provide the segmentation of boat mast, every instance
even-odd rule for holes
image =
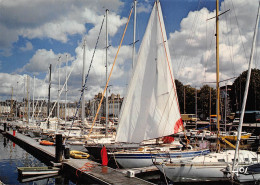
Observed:
[[[82,106],[81,112],[82,110],[81,114],[81,118],[82,126],[84,125],[85,115],[85,91],[84,87],[85,79],[85,51],[86,43],[86,39],[84,39],[83,44],[83,62],[82,77],[82,99],[81,104],[82,102],[81,106],[82,104],[81,108]]]
[[[108,11],[110,10],[106,9],[106,82],[107,84],[108,76],[108,63],[107,58],[108,42],[108,23],[107,25],[108,21]],[[106,128],[105,137],[107,137],[108,125],[108,92],[106,88]]]
[[[58,97],[57,102],[57,113],[58,121],[58,125],[59,127],[60,119],[59,121],[60,117],[60,111],[59,113],[60,106],[59,102],[60,98],[59,94],[60,92],[60,60],[61,56],[59,56],[58,61],[58,95],[57,99]]]
[[[225,133],[226,131],[226,124],[227,110],[227,82],[225,85],[225,114],[223,115],[225,115],[224,119],[225,127]]]
[[[33,106],[32,104],[33,108],[32,119],[32,123],[34,120],[34,110],[35,112],[34,108],[35,109],[34,105],[35,91],[35,75],[32,77],[34,77],[33,80]]]
[[[25,102],[26,98],[26,89],[25,91],[26,87],[26,77],[24,77],[24,88],[23,101],[23,117],[22,121],[25,121],[25,114],[26,100]]]
[[[27,117],[28,123],[29,125],[30,115],[30,79],[28,75],[27,76],[27,96],[28,110]]]
[[[236,159],[238,158],[238,152],[241,138],[241,134],[243,121],[245,110],[247,98],[249,86],[251,74],[252,63],[254,54],[256,39],[257,34],[258,30],[259,17],[260,7],[260,0],[259,3],[256,22],[255,28],[252,45],[251,51],[250,58],[247,75],[247,79],[245,87],[244,95],[243,100],[240,117],[238,129],[238,134],[236,144],[236,148],[235,152],[234,161],[232,167],[232,176],[233,178],[233,174],[236,163]]]
[[[198,118],[197,113],[197,90],[195,86],[195,109],[196,123],[196,130],[197,128],[197,116]]]
[[[212,128],[211,123],[211,87],[209,87],[209,94],[210,92],[209,99],[209,117],[210,131],[212,130],[211,126]]]
[[[219,86],[219,0],[216,0],[216,83],[217,97],[216,101],[217,107],[217,138],[217,151],[220,151],[220,147],[219,134],[220,127],[219,122],[220,121],[219,118],[220,111],[219,110],[219,101],[220,97]]]
[[[47,123],[47,129],[49,129],[50,125],[49,119],[50,109],[50,96],[51,82],[51,70],[52,64],[50,64],[49,69],[49,81],[48,96],[48,100],[47,115],[48,118]]]
[[[15,116],[17,119],[18,112],[17,114],[18,108],[17,110],[18,106],[17,108],[18,104],[18,99],[17,98],[18,90],[18,86],[19,82],[17,80],[17,84],[16,95],[16,116]]]
[[[66,79],[65,77],[66,82],[65,87],[65,123],[66,125],[67,117],[67,73],[68,59],[68,55],[66,55],[66,66],[65,71]]]
[[[185,96],[186,98],[185,89],[185,85],[182,87],[184,88],[183,93],[184,91],[183,96],[184,102],[183,100],[184,106],[184,110],[183,114],[186,114],[186,100]]]
[[[135,42],[136,37],[135,39],[136,35],[136,8],[137,0],[134,0],[134,19],[133,34],[133,46],[132,50],[133,48],[132,55],[132,70],[134,68],[135,54],[135,44],[136,40]]]
[[[11,96],[11,100],[10,111],[10,115],[13,119],[13,106],[14,108],[13,101],[13,85],[12,87]]]

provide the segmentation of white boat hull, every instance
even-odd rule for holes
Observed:
[[[175,182],[206,181],[212,181],[227,180],[231,177],[231,173],[230,173],[232,166],[234,158],[234,150],[226,150],[228,151],[217,153],[211,153],[207,155],[194,157],[191,161],[186,161],[182,163],[165,163],[161,164],[159,163],[155,163],[158,169],[163,173],[171,180]],[[239,166],[242,168],[252,165],[255,170],[259,168],[254,166],[259,163],[257,154],[254,152],[244,150],[240,150],[239,157],[239,162],[240,160]]]
[[[173,153],[166,152],[154,153],[152,154],[148,152],[144,153],[125,153],[113,154],[117,162],[124,168],[138,168],[152,166],[154,162],[160,162],[158,163],[167,162],[175,162],[177,163],[186,161],[191,159],[196,156],[200,155],[204,155],[209,153],[209,150],[198,150],[200,151],[196,151],[176,152],[171,152]]]
[[[209,181],[228,180],[229,175],[228,177],[227,173],[224,173],[225,169],[227,165],[219,166],[211,165],[213,166],[194,166],[190,165],[176,166],[168,166],[156,165],[159,170],[165,173],[165,174],[168,178],[174,182],[180,182]]]
[[[239,166],[236,173],[234,175],[234,180],[235,180],[241,183],[248,182],[253,182],[260,181],[260,163],[257,163],[257,164],[246,166]]]

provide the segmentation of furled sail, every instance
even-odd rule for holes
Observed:
[[[166,33],[161,10],[160,4],[159,2],[155,2],[140,48],[133,74],[133,75],[129,84],[127,94],[122,107],[119,122],[119,126],[117,131],[116,142],[123,142],[138,143],[150,139],[157,138],[178,132],[182,127],[182,122],[179,110],[177,97],[174,80],[172,73],[171,61],[168,46]]]

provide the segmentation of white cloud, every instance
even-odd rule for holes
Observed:
[[[2,54],[9,55],[11,54],[10,50],[14,42],[18,41],[20,35],[21,36],[29,39],[38,38],[51,38],[63,42],[67,42],[69,35],[78,34],[82,34],[86,33],[85,24],[88,23],[95,25],[100,23],[99,21],[101,16],[105,14],[105,9],[110,9],[111,13],[119,11],[123,3],[118,0],[109,0],[111,1],[101,0],[96,1],[88,0],[81,0],[77,1],[69,0],[58,0],[54,1],[50,0],[40,0],[36,1],[24,0],[19,1],[1,1],[1,5],[0,12],[1,10],[0,25],[1,34],[0,41],[0,50]],[[116,18],[113,26],[111,26],[111,34],[115,33],[117,28],[125,21],[124,19]]]
[[[208,18],[215,17],[215,12],[210,12],[205,8],[200,9],[202,10],[191,12],[181,21],[180,30],[169,34],[169,45],[175,74],[175,78],[180,80],[185,84],[190,84],[195,87],[202,86],[204,82],[212,82],[216,81],[215,37],[215,21],[214,19],[206,21]],[[230,0],[226,0],[221,3],[221,10],[222,12],[230,8],[230,11],[220,16],[219,26],[220,34],[220,80],[223,80],[237,76],[243,71],[247,69],[254,29],[257,12],[258,1],[256,0],[249,1],[241,0],[232,3]],[[244,44],[246,54],[244,53],[243,44]]]
[[[28,51],[33,49],[33,46],[31,42],[27,41],[24,47],[21,47],[20,50],[24,51]]]
[[[53,51],[53,50],[40,49],[36,51],[36,52],[27,64],[22,68],[17,70],[17,72],[22,73],[20,72],[34,73],[32,74],[46,73],[48,70],[51,63],[53,67],[53,69],[55,68],[56,70],[58,63],[59,56],[60,58],[61,63],[65,63],[66,61],[66,56],[67,54],[70,60],[73,59],[70,55],[71,54],[66,53],[60,54],[61,53],[55,54]]]
[[[150,13],[152,9],[152,5],[151,2],[147,1],[143,1],[142,3],[141,1],[139,2],[138,0],[137,5],[137,12],[138,14],[143,12],[144,13]]]
[[[11,44],[17,40],[19,35],[30,38],[52,38],[65,43],[68,39],[68,35],[76,34],[80,34],[87,40],[86,53],[86,61],[85,70],[87,74],[94,49],[95,44],[106,7],[110,6],[109,19],[109,34],[111,41],[121,27],[126,23],[126,19],[119,16],[115,13],[123,3],[115,0],[113,5],[110,1],[100,0],[103,6],[97,6],[95,1],[77,1],[77,3],[72,3],[68,0],[64,4],[59,1],[52,2],[51,10],[39,10],[36,4],[43,8],[51,3],[41,0],[36,2],[31,2],[30,8],[36,8],[39,12],[36,17],[25,16],[18,25],[14,24],[15,16],[11,15],[4,23],[1,20],[0,27],[9,28],[11,35],[9,39],[0,38],[0,50],[4,44],[11,48]],[[204,8],[198,11],[191,12],[181,21],[180,30],[169,34],[168,41],[172,59],[175,78],[181,81],[185,84],[189,84],[197,87],[208,81],[215,81],[215,20],[206,21],[209,17],[214,17],[215,13]],[[223,2],[221,6],[222,11],[230,8],[231,11],[221,16],[220,23],[220,63],[221,79],[226,79],[235,76],[247,69],[247,63],[251,47],[252,38],[255,21],[256,9],[258,2],[254,0],[247,2],[247,6],[244,6],[244,0],[234,2],[235,9],[239,8],[239,15],[236,14],[238,20],[240,31],[238,30],[233,7],[229,4],[230,0],[225,0],[225,9]],[[70,66],[65,67],[66,53],[56,53],[52,50],[42,49],[38,49],[28,62],[19,72],[40,73],[46,73],[51,62],[55,68],[59,56],[61,56],[62,66],[60,70],[61,87],[64,83],[65,79],[65,68],[69,72],[73,69],[71,76],[69,80],[68,97],[69,101],[77,101],[80,95],[83,54],[82,43],[79,43],[75,51],[75,56],[69,56]],[[87,84],[86,99],[92,99],[97,92],[102,92],[105,84],[105,33],[103,29],[88,80]],[[131,67],[131,61],[132,51],[131,46],[122,46],[111,79],[111,92],[119,93],[123,96],[129,77],[129,70]],[[1,94],[8,94],[11,86],[16,83],[12,76],[8,74],[0,74],[0,80],[9,90],[4,89],[0,90]],[[52,73],[52,99],[56,100],[58,89],[58,73],[56,68]],[[17,8],[16,2],[12,1],[7,1],[8,7],[16,16],[24,14],[24,11],[28,11],[32,14],[33,11],[25,6],[22,6],[23,11],[14,12]],[[47,83],[37,79],[38,88],[36,96],[47,96]],[[111,46],[108,50],[109,73],[117,51],[116,46]],[[247,57],[245,57],[241,40],[243,40]],[[85,23],[93,25],[85,31]],[[23,4],[28,0],[22,0]],[[57,12],[51,12],[56,8]],[[8,33],[6,28],[5,36]],[[61,97],[64,99],[64,92]],[[238,35],[241,31],[241,37]],[[92,4],[96,4],[90,8]]]
[[[87,85],[86,83],[87,89],[86,98],[89,99],[93,98],[97,93],[103,91],[106,82],[105,53],[105,49],[97,49],[95,53],[94,59],[92,65],[88,78]],[[111,79],[109,84],[114,86],[110,87],[116,92],[120,93],[119,92],[123,93],[123,89],[121,85],[123,84],[125,89],[125,85],[128,80],[128,69],[125,69],[125,63],[130,61],[132,55],[131,54],[132,48],[129,46],[123,46],[120,51],[112,74]],[[72,63],[71,66],[67,67],[67,75],[72,71],[69,81],[68,80],[69,86],[69,91],[71,94],[71,98],[77,99],[80,95],[79,91],[81,87],[82,79],[83,57],[83,50],[81,46],[76,48],[77,55],[75,59]],[[109,75],[117,50],[118,49],[111,46],[108,51],[108,73]],[[87,74],[94,49],[86,47],[86,53],[85,74]],[[64,84],[65,80],[65,71],[66,67],[65,66],[60,69],[60,74],[61,84]],[[52,79],[53,83],[57,88],[58,80],[58,74],[57,70],[52,75]],[[119,90],[120,85],[122,89]]]
[[[86,53],[86,60],[85,71],[87,73],[102,20],[106,9],[109,8],[108,25],[109,38],[115,36],[121,26],[125,25],[127,19],[119,16],[116,12],[120,11],[123,3],[118,0],[104,0],[92,1],[80,0],[76,2],[71,0],[58,0],[54,2],[49,0],[42,0],[36,1],[23,0],[19,1],[5,2],[1,3],[4,16],[0,16],[0,24],[6,31],[6,37],[0,37],[0,51],[5,52],[9,51],[2,48],[8,48],[12,49],[12,44],[18,41],[20,35],[28,40],[24,47],[21,47],[20,50],[25,51],[33,48],[29,41],[30,39],[39,38],[43,39],[48,38],[54,39],[64,43],[68,41],[68,36],[76,34],[80,34],[87,40]],[[19,73],[26,73],[38,75],[46,74],[46,79],[48,79],[47,73],[50,63],[53,64],[52,79],[52,97],[57,99],[58,79],[57,59],[61,56],[62,64],[60,71],[61,85],[65,80],[65,68],[69,72],[73,69],[69,82],[69,99],[73,101],[77,100],[81,86],[82,60],[82,45],[81,42],[75,50],[76,54],[74,58],[69,54],[70,66],[64,66],[67,53],[56,53],[51,49],[38,49],[26,65],[15,71]],[[92,98],[105,84],[105,23],[103,29],[93,63],[93,67],[91,70],[87,86],[89,92],[85,94],[87,98]],[[121,79],[128,76],[123,62],[128,60],[131,56],[131,50],[129,46],[123,46],[119,54],[117,63],[111,79],[115,90],[120,88],[116,84],[117,81],[126,84]],[[109,72],[113,61],[117,48],[111,46],[108,52]],[[47,83],[43,83],[46,85],[39,86],[37,94],[42,96],[46,94]],[[9,86],[14,82],[10,82]],[[12,37],[9,37],[9,32]]]

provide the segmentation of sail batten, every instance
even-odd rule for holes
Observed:
[[[171,73],[172,69],[167,40],[166,33],[161,10],[160,3],[155,2],[139,51],[134,71],[128,89],[126,97],[124,101],[119,120],[119,126],[117,131],[116,142],[124,142],[139,143],[143,141],[168,135],[178,132],[182,124],[178,104],[177,94],[175,92],[174,78]]]

